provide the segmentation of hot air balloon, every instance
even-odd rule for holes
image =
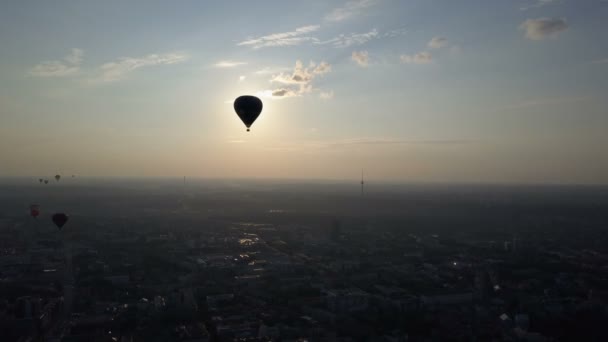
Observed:
[[[44,183],[47,184],[49,183],[49,180],[44,180]]]
[[[52,216],[52,220],[57,227],[61,230],[62,228],[67,222],[69,218],[69,216],[63,213],[56,213]]]
[[[262,111],[263,105],[262,101],[258,98],[254,96],[249,95],[245,95],[237,98],[234,102],[234,109],[235,111],[247,128],[247,131],[250,131],[250,127],[255,121],[258,117]]]
[[[56,176],[55,174],[55,180],[58,181],[59,181],[61,177],[58,173]]]
[[[30,205],[30,215],[34,218],[38,218],[36,217],[40,215],[39,205],[35,204],[31,204],[33,205]]]
[[[44,180],[41,178],[39,179],[39,183],[43,183]]]

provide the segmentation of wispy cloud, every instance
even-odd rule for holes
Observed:
[[[29,75],[37,77],[63,77],[73,75],[79,72],[81,63],[82,63],[84,53],[83,50],[77,48],[73,48],[70,53],[61,60],[43,62],[35,66],[28,71]]]
[[[317,31],[320,27],[320,25],[310,25],[297,28],[293,31],[279,33],[275,33],[255,38],[248,39],[237,43],[237,46],[249,46],[255,49],[265,47],[288,46],[298,45],[304,42],[313,41],[318,40],[308,34]]]
[[[242,75],[240,76],[239,77],[239,82],[243,82],[246,78],[246,76]]]
[[[434,49],[438,49],[447,45],[448,42],[447,39],[448,38],[436,36],[438,37],[434,37],[428,42],[427,46],[430,48]]]
[[[352,46],[357,45],[362,45],[366,43],[371,40],[381,37],[377,29],[373,29],[368,32],[361,33],[357,33],[341,34],[329,40],[315,42],[317,43],[315,44],[324,45],[328,44],[338,48],[343,48]]]
[[[323,61],[318,64],[311,62],[307,68],[299,59],[295,64],[294,70],[290,73],[283,72],[273,75],[270,80],[271,83],[279,83],[284,86],[278,89],[261,91],[257,94],[264,97],[281,98],[299,96],[303,94],[312,92],[313,88],[312,83],[315,78],[331,72],[331,65]]]
[[[343,33],[328,39],[320,39],[312,33],[320,29],[321,25],[309,25],[289,32],[277,33],[257,38],[250,39],[237,43],[237,46],[248,46],[257,49],[265,47],[277,47],[301,45],[305,44],[310,45],[328,45],[337,48],[344,48],[352,46],[362,45],[372,40],[384,38],[393,38],[403,35],[407,32],[404,28],[395,29],[384,32],[380,32],[375,28],[365,32],[359,32]]]
[[[346,20],[359,14],[365,9],[372,6],[378,2],[375,0],[357,0],[353,1],[348,1],[344,6],[336,8],[326,15],[325,20],[327,21],[334,22]]]
[[[555,0],[533,0],[535,1],[529,4],[520,7],[520,10],[525,11],[531,9],[539,8],[549,4],[554,3],[557,1]]]
[[[248,64],[245,62],[233,61],[227,60],[223,60],[225,61],[220,61],[214,64],[213,66],[219,68],[230,68]]]
[[[145,67],[161,65],[170,65],[184,62],[189,59],[189,55],[181,52],[173,52],[175,53],[159,54],[152,54],[141,57],[125,57],[121,58],[116,61],[103,64],[99,68],[99,75],[92,80],[94,82],[112,82],[122,80],[130,73],[138,69]]]
[[[360,66],[364,67],[368,66],[369,58],[368,52],[366,51],[353,51],[351,57],[351,59],[355,62]]]
[[[394,29],[387,31],[382,34],[382,37],[387,38],[392,38],[401,36],[407,34],[407,32],[408,32],[406,28],[397,28],[399,29]]]
[[[257,70],[252,74],[256,75],[269,75],[278,73],[290,70],[290,68],[286,67],[264,67],[264,68]]]
[[[525,37],[532,40],[541,40],[550,37],[554,37],[560,32],[564,31],[568,29],[568,25],[565,19],[557,18],[539,18],[535,19],[528,19],[519,26],[520,30],[525,30]]]
[[[430,52],[419,52],[412,56],[413,55],[401,55],[400,58],[401,62],[407,64],[427,64],[432,62],[432,56]]]
[[[320,96],[321,99],[325,100],[329,100],[334,98],[334,92],[331,90],[326,92],[321,92],[319,96]]]
[[[589,101],[593,97],[589,96],[564,96],[562,97],[552,97],[533,99],[513,104],[500,107],[495,110],[499,111],[503,111],[521,109],[543,106],[554,105],[559,105]]]
[[[608,64],[608,58],[604,58],[606,59],[601,59],[592,61],[591,63],[594,64]]]
[[[361,138],[359,139],[350,139],[326,143],[324,147],[343,147],[365,145],[371,146],[378,145],[456,145],[469,144],[475,142],[475,141],[467,139],[429,139],[409,140],[395,139],[373,138]]]
[[[284,84],[307,84],[311,82],[317,75],[322,75],[327,73],[331,71],[331,65],[325,62],[322,62],[318,65],[313,62],[308,67],[304,67],[304,64],[298,60],[295,65],[293,72],[291,74],[283,73],[277,74],[272,77],[271,82],[276,82]]]

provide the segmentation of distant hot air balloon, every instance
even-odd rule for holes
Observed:
[[[56,213],[52,216],[52,220],[57,227],[61,230],[62,228],[67,222],[69,218],[69,216],[63,213]]]
[[[33,205],[30,205],[30,215],[34,218],[38,218],[36,217],[40,215],[39,205],[35,204],[31,204]]]
[[[47,184],[49,183],[49,180],[44,180],[44,183]]]
[[[55,180],[58,181],[59,181],[61,177],[58,173],[56,176],[55,174]]]
[[[260,114],[263,108],[263,104],[261,100],[254,96],[249,95],[245,95],[237,98],[234,102],[234,109],[235,111],[247,128],[247,131],[250,131],[250,126],[253,124]]]
[[[44,180],[41,178],[39,179],[39,183],[43,183]]]

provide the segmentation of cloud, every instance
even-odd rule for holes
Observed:
[[[288,46],[298,45],[304,42],[311,41],[316,41],[317,39],[306,34],[308,34],[317,31],[320,27],[320,25],[310,25],[297,28],[293,31],[279,33],[275,33],[256,38],[250,39],[237,43],[237,46],[249,46],[255,49],[265,47]]]
[[[368,65],[369,59],[368,52],[366,51],[353,51],[352,54],[351,59],[355,62],[360,66],[365,67]]]
[[[343,7],[336,8],[326,15],[325,20],[327,21],[336,22],[345,20],[359,14],[363,10],[376,4],[378,2],[375,0],[357,0],[347,2]]]
[[[243,82],[246,78],[246,76],[242,75],[240,76],[239,77],[239,82]]]
[[[279,83],[285,86],[277,89],[258,92],[259,96],[274,98],[279,98],[299,96],[313,91],[312,83],[315,78],[331,72],[331,65],[323,61],[318,64],[311,62],[307,68],[299,59],[295,64],[294,70],[290,73],[283,72],[273,75],[270,80],[271,83]]]
[[[220,61],[214,64],[213,66],[219,68],[230,68],[248,64],[246,62],[242,62],[226,60],[224,61]]]
[[[432,57],[431,53],[427,52],[419,52],[413,56],[407,55],[402,55],[401,54],[400,59],[402,63],[411,64],[427,64],[432,62]]]
[[[499,111],[504,111],[522,109],[534,107],[556,105],[560,105],[584,102],[591,100],[593,98],[590,96],[563,96],[559,97],[553,97],[533,99],[526,101],[518,103],[508,105],[500,107],[495,110]]]
[[[76,65],[80,64],[83,60],[84,52],[82,49],[74,48],[70,51],[72,52],[64,58],[67,62],[71,64]]]
[[[437,36],[439,37],[433,37],[429,42],[427,45],[429,48],[435,49],[438,49],[447,45],[447,40],[445,37],[441,37]]]
[[[69,54],[59,61],[45,61],[35,66],[28,71],[29,75],[37,77],[63,77],[73,75],[79,72],[84,53],[83,50],[74,47]]]
[[[373,39],[380,38],[379,33],[377,29],[373,29],[368,32],[363,33],[359,33],[341,34],[331,39],[324,41],[319,41],[314,44],[323,45],[330,44],[337,48],[343,48],[355,45],[362,45]]]
[[[265,67],[263,68],[258,70],[252,73],[255,75],[269,75],[274,74],[286,71],[291,69],[287,67]]]
[[[99,68],[99,76],[92,81],[96,82],[109,82],[118,81],[125,78],[130,73],[140,68],[159,65],[169,65],[181,63],[189,59],[189,55],[178,52],[162,54],[152,54],[141,57],[125,57],[121,58],[116,61],[103,64]]]
[[[555,0],[537,0],[531,4],[520,7],[520,10],[525,11],[530,9],[539,8],[544,6],[555,2]]]
[[[560,32],[564,31],[568,28],[568,24],[564,19],[556,18],[539,18],[537,19],[528,19],[522,23],[519,27],[521,30],[525,30],[525,37],[532,40],[541,40],[548,37],[554,37]]]
[[[324,147],[338,147],[361,146],[368,145],[366,146],[387,145],[460,145],[472,143],[476,141],[465,139],[429,139],[409,140],[374,138],[362,138],[358,139],[349,139],[321,144]]]
[[[319,96],[320,96],[321,99],[326,100],[333,99],[334,97],[334,92],[330,90],[331,91],[325,92],[321,92]]]
[[[594,64],[608,64],[608,58],[604,58],[606,59],[601,59],[592,61],[591,63]]]
[[[390,30],[382,34],[382,37],[388,38],[392,38],[400,36],[407,34],[407,29],[403,28],[398,28],[400,29],[396,29]]]
[[[274,97],[288,97],[297,96],[299,95],[296,90],[295,92],[293,89],[286,88],[282,88],[284,89],[277,89],[272,91],[271,96]]]
[[[291,74],[283,72],[273,76],[271,79],[271,82],[276,82],[284,84],[299,84],[301,85],[310,83],[317,75],[322,75],[327,73],[331,71],[331,65],[325,62],[321,62],[318,66],[314,63],[310,63],[309,67],[304,67],[303,63],[298,60],[295,65],[293,72]]]

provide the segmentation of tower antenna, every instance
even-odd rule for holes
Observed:
[[[364,184],[363,169],[361,171],[361,183],[360,181],[361,187],[361,196],[365,195],[364,194]]]

